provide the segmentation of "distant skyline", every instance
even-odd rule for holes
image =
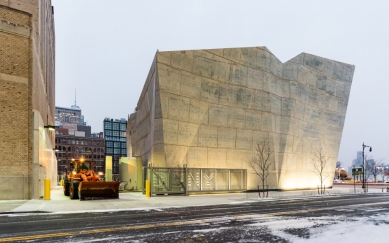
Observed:
[[[125,118],[134,111],[156,51],[186,50],[236,47],[267,46],[283,63],[303,52],[351,64],[356,66],[338,160],[348,167],[356,156],[356,151],[361,151],[363,142],[373,147],[372,157],[377,158],[388,158],[384,161],[389,163],[389,154],[385,139],[389,133],[388,116],[385,105],[389,103],[387,69],[389,34],[386,30],[389,16],[386,12],[389,6],[388,1],[295,1],[291,0],[277,1],[165,1],[85,0],[81,1],[71,0],[64,1],[52,0],[55,11],[56,51],[56,106],[69,107],[74,104],[74,90],[77,89],[77,103],[93,132],[103,131],[103,121],[106,116],[116,119]]]

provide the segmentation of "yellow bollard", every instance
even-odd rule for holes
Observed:
[[[63,186],[64,184],[64,180],[60,180],[60,186]]]
[[[50,200],[50,179],[45,179],[44,182],[44,200]]]
[[[146,197],[150,197],[150,180],[146,180],[146,189],[145,187],[146,191]]]

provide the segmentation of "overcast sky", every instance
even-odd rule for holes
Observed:
[[[55,10],[56,47],[56,106],[69,107],[74,104],[74,90],[77,89],[77,102],[93,132],[103,131],[102,125],[104,117],[119,118],[126,118],[135,108],[156,51],[188,50],[197,49],[267,46],[283,63],[302,52],[309,53],[356,66],[338,160],[348,166],[356,155],[356,151],[361,150],[363,143],[373,146],[373,158],[385,158],[389,164],[389,142],[386,141],[389,129],[388,113],[389,97],[388,63],[389,55],[389,1],[329,1],[295,1],[291,0],[279,1],[165,1],[95,0],[51,0]]]

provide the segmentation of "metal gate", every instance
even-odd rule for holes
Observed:
[[[145,187],[145,180],[150,180],[151,195],[166,194],[184,194],[186,195],[191,192],[203,192],[226,191],[243,191],[247,190],[247,169],[229,169],[207,168],[190,168],[152,167],[144,167],[144,189]],[[145,189],[142,190],[145,194]]]

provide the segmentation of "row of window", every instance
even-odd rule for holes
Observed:
[[[104,148],[93,148],[93,150],[89,147],[78,147],[56,146],[56,150],[63,151],[74,151],[87,152],[91,153],[93,151],[95,153],[104,153]]]
[[[118,154],[125,155],[127,154],[127,150],[126,149],[114,148],[107,148],[106,151],[107,154]]]
[[[62,143],[65,144],[75,144],[86,145],[103,146],[104,144],[104,142],[102,141],[90,141],[78,140],[74,140],[68,139],[70,140],[62,139],[56,139],[56,144]]]
[[[126,142],[126,138],[124,137],[119,137],[121,138],[117,137],[113,137],[107,136],[104,138],[108,141],[119,141]]]
[[[118,136],[122,137],[126,137],[126,132],[121,131],[105,130],[104,129],[105,136],[113,136],[120,137]]]
[[[72,147],[60,146],[56,146],[56,149],[60,151],[67,151],[84,152],[91,153],[93,150],[93,153],[104,153],[104,148],[95,148],[92,150],[91,148],[87,147]]]
[[[69,160],[60,160],[59,162],[58,160],[58,165],[66,165],[71,163],[71,161]],[[105,165],[105,161],[103,160],[99,160],[101,161],[94,161],[96,166],[103,166]]]
[[[106,143],[106,147],[122,148],[127,148],[126,145],[126,143],[120,142],[113,142],[109,141]]]
[[[104,155],[100,154],[88,155],[89,154],[81,156],[84,157],[86,159],[104,159],[105,157]],[[58,158],[69,158],[69,157],[71,158],[73,154],[59,153],[57,153],[56,156]],[[80,157],[78,156],[73,156],[76,157]]]
[[[125,123],[120,123],[114,122],[104,121],[104,129],[115,130],[126,131],[126,128],[127,124]]]

